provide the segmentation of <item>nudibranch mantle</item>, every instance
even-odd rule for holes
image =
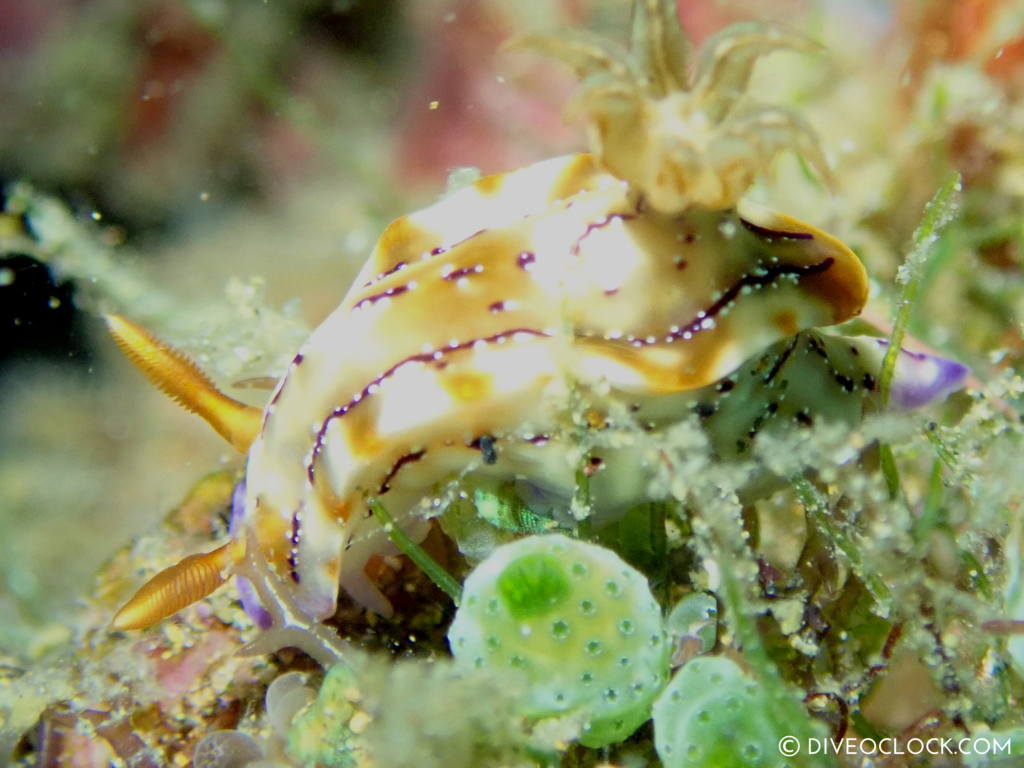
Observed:
[[[378,498],[414,540],[425,535],[432,511],[424,504],[443,483],[471,474],[508,479],[527,478],[535,486],[569,498],[577,480],[581,402],[591,428],[600,428],[612,403],[644,408],[714,384],[764,348],[810,328],[838,323],[858,314],[867,298],[867,276],[855,255],[831,236],[781,215],[735,207],[746,182],[781,145],[779,136],[802,136],[780,112],[761,113],[786,124],[714,168],[726,191],[703,200],[685,183],[686,166],[671,163],[667,181],[617,166],[616,139],[597,141],[594,155],[578,154],[487,177],[389,225],[346,297],[301,348],[262,411],[223,396],[190,362],[123,318],[109,318],[114,337],[148,376],[248,454],[243,511],[229,543],[206,555],[195,555],[152,578],[113,620],[118,630],[149,625],[209,593],[230,575],[248,569],[254,546],[301,613],[316,621],[334,614],[339,585],[366,607],[386,614],[391,608],[366,573],[375,556],[393,552],[388,536],[368,510],[368,498]],[[633,67],[643,99],[660,98],[668,83],[666,65],[681,66],[684,52],[671,0],[638,0],[634,51],[638,64],[605,57],[612,67]],[[727,122],[757,54],[778,45],[744,31],[716,42],[702,67],[701,99],[728,90],[708,103],[711,116],[721,121],[723,146],[742,147],[749,134],[731,132]],[[603,503],[611,512],[645,499],[645,477],[618,485]],[[600,79],[584,92],[603,93],[590,118],[599,124],[611,80]],[[639,149],[663,135],[648,124]]]

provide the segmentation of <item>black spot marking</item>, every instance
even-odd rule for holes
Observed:
[[[292,514],[291,529],[289,538],[290,544],[289,554],[287,560],[289,567],[289,573],[290,577],[294,583],[300,584],[300,577],[298,571],[298,554],[301,535],[300,507]]]
[[[707,403],[697,403],[692,409],[695,414],[702,419],[706,419],[712,416],[717,411],[717,407],[713,404]]]
[[[735,381],[727,379],[720,382],[716,387],[716,391],[720,393],[725,393],[731,391],[735,386]]]
[[[835,381],[842,387],[845,392],[852,393],[855,387],[855,383],[853,379],[845,375],[835,371],[834,376]]]
[[[813,425],[814,421],[807,409],[802,409],[795,414],[796,421],[803,426],[809,427]]]
[[[480,450],[484,463],[488,465],[494,465],[497,461],[498,457],[494,438],[488,435],[484,435],[473,441],[473,446]]]
[[[827,361],[829,357],[827,350],[817,337],[810,335],[807,337],[808,345],[808,349],[814,352]]]

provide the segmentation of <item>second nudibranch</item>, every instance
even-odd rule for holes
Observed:
[[[344,300],[300,348],[264,410],[250,408],[222,394],[186,359],[122,317],[110,318],[111,331],[124,349],[157,384],[204,417],[248,456],[243,513],[230,542],[211,553],[193,556],[154,577],[114,618],[121,630],[153,623],[214,590],[257,549],[298,608],[311,619],[329,618],[335,610],[339,585],[368,608],[387,614],[391,608],[366,573],[375,557],[394,550],[367,505],[378,498],[413,539],[423,538],[433,513],[428,503],[441,485],[472,473],[510,479],[522,478],[556,496],[571,497],[580,465],[580,430],[604,427],[609,409],[623,405],[638,411],[721,380],[758,352],[807,328],[839,323],[859,313],[868,294],[865,270],[851,251],[826,233],[778,214],[735,208],[750,179],[785,145],[808,151],[803,124],[783,109],[736,107],[757,54],[793,44],[773,32],[747,26],[712,41],[691,83],[686,72],[686,51],[671,0],[637,0],[633,52],[585,38],[538,38],[530,42],[570,61],[584,77],[583,109],[590,118],[595,155],[575,154],[489,177],[390,224]],[[607,516],[645,499],[647,480],[638,475],[594,501]],[[700,132],[674,131],[701,123]]]

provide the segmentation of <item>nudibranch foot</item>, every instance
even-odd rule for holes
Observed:
[[[254,535],[250,531],[244,559],[235,566],[235,573],[255,590],[261,607],[269,617],[269,626],[254,640],[244,646],[241,652],[247,655],[259,655],[276,651],[286,647],[298,648],[326,668],[352,657],[352,646],[330,627],[309,617],[290,596],[288,586],[275,574],[264,556]]]
[[[732,208],[756,178],[784,148],[796,150],[829,184],[832,178],[813,132],[796,114],[784,108],[754,103],[745,98],[757,59],[776,51],[820,53],[820,46],[802,36],[764,24],[736,24],[704,43],[692,74],[689,70],[690,50],[676,16],[676,0],[642,0],[636,3],[631,51],[590,33],[572,31],[524,36],[514,46],[532,48],[569,64],[581,80],[581,89],[567,111],[567,116],[585,115],[592,152],[604,168],[633,187],[654,210],[673,214],[695,205],[718,209]]]

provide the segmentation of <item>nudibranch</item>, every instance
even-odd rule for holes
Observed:
[[[263,410],[244,405],[224,395],[187,359],[123,317],[108,319],[114,338],[160,387],[202,416],[247,457],[241,520],[226,543],[211,553],[194,555],[155,576],[115,615],[115,629],[139,628],[154,623],[204,596],[238,572],[254,546],[292,603],[313,622],[333,615],[340,586],[367,608],[386,614],[391,608],[366,572],[376,556],[395,551],[367,503],[377,498],[413,540],[425,536],[432,513],[429,501],[443,483],[469,475],[504,479],[527,478],[535,486],[570,497],[580,468],[579,431],[605,427],[611,403],[653,411],[725,380],[749,359],[775,344],[809,343],[801,331],[844,321],[859,313],[868,295],[865,270],[850,249],[822,231],[782,215],[736,207],[750,182],[780,149],[792,147],[824,169],[811,136],[796,117],[782,109],[750,106],[742,97],[758,55],[782,47],[808,47],[775,31],[744,25],[709,42],[689,83],[687,48],[671,0],[637,0],[631,53],[592,36],[529,37],[526,42],[570,61],[585,78],[578,104],[589,122],[593,153],[557,158],[482,179],[387,227],[348,294],[298,351]],[[600,503],[613,510],[644,499],[646,480],[639,478],[616,486]]]

